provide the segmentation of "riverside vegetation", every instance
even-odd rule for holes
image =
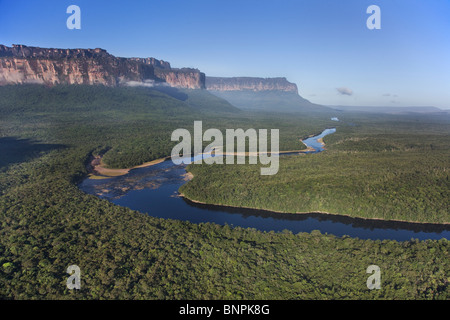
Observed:
[[[365,118],[353,119],[352,115],[344,115],[336,133],[325,137],[327,152],[302,156],[280,157],[280,171],[271,178],[260,176],[258,169],[250,165],[240,165],[214,166],[193,164],[187,168],[195,177],[192,181],[182,187],[181,192],[190,199],[206,203],[257,208],[291,213],[300,212],[324,212],[365,218],[433,223],[450,223],[449,207],[450,133],[450,116],[443,119],[437,116],[381,116],[371,115],[371,119]]]
[[[215,202],[214,193],[220,191],[223,203],[247,204],[238,192],[246,192],[253,205],[271,209],[298,210],[312,208],[320,204],[321,208],[359,216],[369,208],[372,216],[432,222],[448,222],[448,200],[444,197],[448,192],[448,119],[354,115],[336,125],[326,114],[275,115],[268,113],[245,113],[204,91],[182,91],[164,92],[148,88],[109,88],[98,86],[7,86],[0,89],[0,298],[9,299],[319,299],[449,299],[449,240],[376,241],[326,235],[319,232],[293,234],[289,232],[275,233],[205,223],[197,224],[151,217],[81,192],[76,185],[87,173],[86,164],[92,155],[104,154],[104,163],[113,168],[129,167],[168,155],[174,143],[170,141],[170,134],[175,128],[192,126],[194,120],[202,120],[206,126],[220,128],[280,128],[280,150],[296,150],[304,148],[298,140],[327,127],[337,125],[338,132],[325,138],[328,150],[320,154],[281,159],[280,174],[267,179],[258,175],[253,178],[253,166],[190,166],[196,177],[183,188],[189,197],[202,199],[195,193],[200,181],[211,189],[203,191],[207,201]],[[372,264],[380,266],[382,273],[381,290],[367,290],[365,269]],[[74,263],[81,268],[81,290],[67,290],[65,269]],[[312,188],[323,200],[298,198],[306,190],[303,183]],[[416,210],[407,215],[394,207],[408,205]],[[293,195],[297,196],[298,202],[288,198]],[[262,200],[262,194],[271,200]]]

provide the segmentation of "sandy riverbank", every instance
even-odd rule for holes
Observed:
[[[113,177],[122,176],[128,174],[131,170],[135,169],[148,167],[153,165],[158,164],[171,158],[170,156],[158,159],[144,163],[140,165],[128,168],[116,168],[118,169],[111,168],[107,168],[102,161],[102,156],[96,156],[90,161],[88,171],[90,172],[89,179],[105,179]],[[301,153],[305,153],[310,152],[316,150],[310,146],[305,149],[301,150],[297,150],[279,151],[278,154],[294,153],[296,152]],[[225,152],[223,153],[219,153],[216,155],[229,155]],[[243,155],[249,156],[251,154],[247,152]],[[272,154],[269,150],[266,154]],[[242,155],[236,152],[234,155]],[[259,154],[257,151],[255,155]]]
[[[90,173],[89,179],[101,179],[113,177],[122,176],[128,174],[130,170],[147,167],[163,162],[171,157],[167,157],[158,159],[144,163],[140,165],[129,168],[119,169],[107,168],[102,161],[102,156],[95,156],[93,160],[90,163],[90,170],[88,170]]]

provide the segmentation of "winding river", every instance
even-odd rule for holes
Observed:
[[[193,223],[211,223],[257,229],[263,231],[277,231],[289,230],[294,233],[318,230],[322,233],[376,240],[394,240],[401,241],[413,239],[450,239],[450,226],[446,225],[399,222],[353,218],[336,215],[314,213],[306,214],[286,214],[254,209],[234,208],[224,206],[197,204],[179,196],[178,190],[188,179],[185,169],[186,165],[175,165],[171,160],[167,160],[148,167],[133,169],[126,175],[104,179],[86,179],[78,186],[85,192],[108,200],[117,205],[124,206],[156,217],[189,221]],[[324,130],[321,134],[304,140],[305,145],[315,150],[306,153],[315,153],[323,151],[324,147],[320,139],[329,134],[333,133],[337,130],[333,128]],[[283,156],[296,156],[299,152]],[[197,160],[198,156],[191,160]]]

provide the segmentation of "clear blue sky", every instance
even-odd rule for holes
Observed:
[[[450,109],[450,0],[310,0],[306,1],[260,0],[168,0],[126,1],[44,0],[38,1],[0,0],[0,44],[23,44],[33,46],[67,48],[104,48],[113,55],[127,57],[154,57],[168,61],[175,67],[195,67],[211,76],[248,76],[269,77],[284,76],[298,85],[300,94],[313,102],[330,105],[434,106]],[[367,7],[373,3],[381,8],[381,30],[370,30],[366,27]],[[81,30],[66,29],[67,8],[71,3],[81,7]],[[347,88],[351,95],[338,93],[337,88]]]

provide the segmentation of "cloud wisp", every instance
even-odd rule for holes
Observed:
[[[381,95],[384,97],[394,97],[395,98],[399,96],[397,94],[393,94],[388,93]]]
[[[347,95],[349,96],[353,95],[353,90],[349,89],[351,88],[344,87],[340,87],[335,89],[337,90],[339,94],[343,95]]]

